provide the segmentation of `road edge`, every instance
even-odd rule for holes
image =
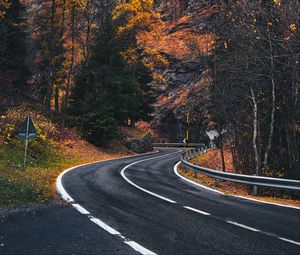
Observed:
[[[158,255],[139,244],[133,241],[128,239],[116,230],[111,227],[99,219],[92,216],[89,211],[88,211],[80,205],[75,203],[74,199],[71,197],[65,189],[62,183],[62,179],[65,174],[80,167],[100,163],[121,159],[132,158],[140,156],[145,156],[155,154],[160,152],[157,150],[149,153],[145,153],[137,155],[128,156],[97,161],[79,165],[69,168],[65,170],[57,177],[56,182],[56,193],[64,200],[71,205],[79,212],[83,215],[88,217],[91,222],[92,222],[110,234],[119,238],[122,242],[143,255]]]
[[[221,195],[233,197],[246,200],[252,201],[260,203],[278,206],[283,207],[300,210],[300,207],[292,206],[276,203],[264,201],[256,199],[249,198],[247,197],[234,195],[226,194],[225,193],[209,187],[202,184],[196,182],[181,175],[178,170],[178,167],[181,162],[181,160],[174,165],[174,171],[175,175],[176,175],[185,181],[190,183],[194,185],[205,189],[219,194]]]

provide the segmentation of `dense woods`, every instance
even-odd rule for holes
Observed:
[[[298,1],[231,1],[219,4],[220,12],[215,30],[217,36],[216,47],[212,57],[211,67],[213,80],[213,90],[215,106],[215,112],[220,125],[227,130],[227,137],[231,143],[234,162],[238,169],[258,175],[283,175],[290,178],[299,178],[299,123],[300,119],[299,94],[299,63],[300,43],[299,30],[300,6]]]
[[[31,0],[25,1],[11,0],[1,2],[1,91],[4,96],[1,99],[2,110],[14,104],[17,96],[21,98],[27,97],[41,103],[50,115],[60,116],[64,125],[77,125],[84,136],[95,142],[114,137],[116,133],[116,127],[121,124],[133,124],[140,119],[148,120],[152,109],[151,104],[155,100],[152,87],[147,85],[147,81],[151,81],[151,71],[142,62],[140,57],[144,49],[137,46],[136,35],[139,31],[151,26],[159,20],[159,15],[155,13],[153,1],[137,1],[85,0],[81,1],[71,0]]]
[[[299,147],[300,142],[299,71],[300,38],[299,33],[300,5],[297,0],[232,0],[228,1],[216,0],[127,0],[0,0],[0,112],[25,100],[43,105],[45,111],[50,117],[59,119],[61,124],[67,126],[76,126],[84,136],[95,143],[116,137],[118,125],[133,125],[140,120],[149,121],[156,133],[163,138],[169,133],[169,140],[181,141],[186,126],[183,119],[184,113],[189,110],[191,115],[190,132],[192,140],[208,140],[205,131],[215,129],[219,134],[217,146],[231,148],[235,168],[242,173],[293,178],[300,178]]]

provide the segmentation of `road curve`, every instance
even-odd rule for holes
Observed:
[[[72,203],[87,217],[106,230],[132,247],[132,254],[136,254],[136,249],[139,253],[146,254],[238,254],[300,254],[300,210],[259,203],[231,197],[206,190],[186,182],[174,174],[173,167],[179,161],[180,153],[175,149],[160,149],[159,153],[102,162],[80,167],[65,173],[62,177],[62,185],[65,190],[73,199]]]

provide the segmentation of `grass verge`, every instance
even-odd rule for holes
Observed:
[[[55,191],[55,185],[56,179],[61,172],[66,169],[76,165],[125,156],[131,153],[115,140],[108,145],[103,145],[103,148],[97,148],[79,137],[75,130],[66,129],[56,125],[46,118],[40,113],[29,108],[19,107],[20,108],[11,109],[4,115],[0,116],[0,207],[11,207],[19,204],[32,203],[45,203],[56,198]],[[26,115],[31,116],[35,124],[37,131],[37,139],[29,142],[28,153],[28,164],[26,169],[16,166],[23,164],[24,146],[24,141],[18,140],[16,135],[18,127]]]

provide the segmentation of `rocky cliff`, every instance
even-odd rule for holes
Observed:
[[[213,31],[213,24],[216,15],[218,15],[216,6],[211,1],[195,0],[187,1],[174,0],[170,1],[164,1],[158,6],[158,10],[162,15],[162,22],[160,26],[156,27],[154,31],[149,32],[140,39],[140,43],[158,51],[170,62],[167,68],[157,68],[156,72],[163,76],[165,83],[160,86],[160,95],[155,105],[155,112],[151,127],[163,138],[170,141],[180,141],[183,135],[184,115],[185,111],[190,111],[192,125],[199,130],[201,125],[201,130],[205,130],[210,121],[210,81],[208,73],[208,66],[211,56],[211,49],[214,43],[215,37],[210,31]],[[192,134],[192,139],[197,140],[202,139],[204,134],[198,132]]]

